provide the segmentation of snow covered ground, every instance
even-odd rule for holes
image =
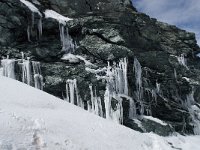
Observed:
[[[191,136],[185,137],[181,136],[165,137],[161,137],[152,133],[143,134],[130,129],[99,117],[93,114],[91,114],[80,108],[70,104],[46,93],[14,80],[3,77],[0,77],[0,150],[134,150],[172,150],[176,149],[183,150],[199,150],[200,136]]]

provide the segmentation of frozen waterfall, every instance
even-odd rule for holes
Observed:
[[[60,36],[60,38],[62,46],[62,51],[66,52],[67,53],[71,53],[75,51],[75,45],[73,41],[73,40],[69,34],[68,28],[62,24],[59,24]]]
[[[2,75],[10,78],[15,79],[16,78],[15,75],[15,66],[16,60],[12,59],[7,59],[9,58],[1,60],[2,70]]]
[[[177,57],[179,64],[183,66],[188,69],[189,69],[187,65],[187,60],[185,59],[185,55],[183,54],[180,55],[182,56]]]
[[[81,98],[79,97],[77,85],[77,81],[76,79],[70,80],[69,78],[66,82],[66,98],[65,100],[71,103],[80,107],[84,108],[84,104]]]
[[[45,13],[45,18],[49,18],[57,20],[58,24],[59,22],[60,38],[62,47],[62,51],[67,52],[65,53],[69,53],[74,52],[75,48],[75,44],[76,45],[73,40],[69,34],[68,28],[66,26],[66,22],[71,21],[69,20],[73,20],[73,19],[66,17],[58,13],[53,10],[51,10],[47,9],[46,11],[45,9],[44,15]]]
[[[37,88],[41,90],[43,90],[43,77],[41,73],[40,64],[40,63],[35,61],[31,61],[30,58],[27,58],[27,61],[24,57],[24,53],[22,53],[22,59],[17,60],[15,59],[9,59],[9,57],[1,60],[2,71],[2,75],[4,76],[18,80],[31,86],[35,86],[35,88]]]
[[[30,85],[31,85],[31,81],[32,83],[31,78],[31,67],[29,57],[27,60],[23,59],[22,60],[21,67],[22,65],[22,82],[27,84]]]
[[[35,14],[39,14],[37,15],[41,18],[39,19],[37,25],[38,23],[37,29],[38,27],[39,39],[40,39],[42,35],[42,15],[38,8],[33,4],[30,2],[26,0],[20,0],[20,2],[24,4],[31,12],[31,25],[28,25],[27,30],[27,35],[29,43],[31,41],[31,37],[32,29],[34,28],[35,22]]]
[[[33,74],[34,80],[35,88],[42,90],[43,90],[43,76],[41,74],[40,62],[32,61],[33,70]]]
[[[144,113],[144,109],[143,94],[142,79],[142,69],[140,64],[138,60],[137,59],[136,57],[134,60],[134,69],[133,67],[135,74],[135,83],[136,89],[135,94],[137,102],[140,104],[140,115],[143,115]]]
[[[188,94],[186,96],[185,106],[189,111],[192,121],[192,123],[191,123],[193,126],[193,131],[195,135],[200,135],[200,105],[195,102],[194,97],[194,88],[192,88],[192,91]]]
[[[92,85],[89,86],[91,98],[91,104],[93,105],[90,105],[90,101],[87,102],[88,107],[88,111],[89,111],[101,117],[103,117],[103,112],[102,107],[101,98],[97,96],[96,89],[93,91],[93,89]]]

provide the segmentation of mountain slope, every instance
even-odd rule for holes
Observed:
[[[38,149],[57,150],[66,149],[75,150],[79,149],[84,150],[129,150],[133,148],[139,150],[168,150],[172,149],[171,145],[166,141],[176,141],[177,146],[186,146],[186,150],[191,148],[196,149],[190,146],[199,146],[196,144],[188,143],[184,137],[163,138],[151,133],[147,134],[143,134],[114,123],[89,113],[88,112],[39,90],[35,89],[17,81],[3,77],[0,77],[0,134],[0,149],[3,150],[26,149]],[[193,141],[197,143],[200,142],[200,139],[193,137]]]
[[[136,105],[131,108],[136,110],[137,120],[141,114],[153,116],[170,124],[176,132],[190,134],[195,134],[191,120],[193,120],[187,102],[192,100],[194,105],[200,102],[200,78],[199,57],[200,49],[196,42],[195,34],[179,29],[174,26],[159,22],[145,14],[138,12],[132,5],[129,0],[36,0],[1,0],[0,5],[0,58],[8,58],[13,59],[15,68],[16,79],[22,80],[21,63],[18,59],[22,59],[21,52],[23,52],[25,60],[36,61],[41,64],[41,74],[43,77],[41,81],[45,84],[44,91],[61,98],[65,97],[66,83],[67,79],[76,79],[79,92],[81,98],[85,104],[90,103],[91,98],[89,85],[96,87],[98,97],[101,97],[102,101],[105,93],[106,85],[103,80],[99,80],[93,72],[89,72],[84,60],[93,64],[90,69],[102,70],[100,69],[106,67],[109,61],[111,65],[117,63],[123,58],[127,58],[128,62],[127,67],[128,92],[126,96],[132,97]],[[128,126],[136,130],[134,123],[128,115],[129,107],[128,100],[124,98],[124,125]],[[69,52],[79,57],[75,61],[63,60],[63,55]],[[138,98],[138,86],[136,81],[141,81],[141,91]],[[136,75],[139,69],[140,76]],[[156,131],[152,128],[151,131]]]

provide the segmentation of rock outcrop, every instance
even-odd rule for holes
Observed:
[[[142,67],[142,84],[143,94],[142,98],[145,105],[145,109],[144,114],[148,116],[147,109],[151,109],[151,115],[168,123],[173,127],[175,131],[182,133],[193,133],[193,127],[191,114],[187,104],[188,101],[194,98],[193,105],[200,106],[195,102],[200,102],[200,69],[198,53],[200,52],[194,34],[165,23],[160,22],[144,14],[139,12],[134,8],[129,0],[33,0],[31,1],[38,9],[41,13],[41,17],[38,13],[32,13],[29,8],[18,0],[0,0],[0,56],[3,57],[9,56],[17,59],[21,57],[20,52],[24,52],[24,54],[32,60],[36,60],[41,62],[41,68],[45,83],[44,90],[49,93],[62,98],[65,97],[65,85],[67,79],[77,79],[79,92],[80,95],[84,101],[90,100],[90,91],[88,85],[93,84],[97,89],[97,94],[103,98],[105,90],[105,83],[97,79],[95,75],[87,70],[84,60],[79,58],[75,61],[70,61],[61,59],[65,53],[62,49],[60,38],[59,23],[53,19],[45,18],[44,12],[47,8],[53,10],[63,15],[74,19],[66,23],[70,34],[75,44],[75,55],[82,56],[93,64],[91,68],[96,69],[106,67],[108,61],[112,63],[117,62],[122,58],[128,58],[128,72],[129,94],[137,103],[137,98],[135,92],[137,88],[135,84],[135,72],[133,64],[136,57]],[[124,124],[128,126],[132,124],[127,112],[129,107],[125,101],[124,108]],[[38,29],[38,24],[42,17],[43,33],[41,38]],[[27,32],[31,26],[31,32],[28,39]],[[139,109],[137,114],[140,115]]]

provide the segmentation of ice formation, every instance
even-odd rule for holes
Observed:
[[[194,97],[194,88],[192,88],[192,91],[188,94],[186,96],[186,100],[184,105],[189,111],[192,121],[191,125],[193,126],[193,131],[195,135],[200,135],[200,105],[195,102]]]
[[[119,64],[119,68],[120,68],[123,75],[124,85],[123,89],[123,93],[126,95],[128,95],[128,86],[127,71],[128,63],[126,58],[125,58],[121,60],[120,60]]]
[[[60,36],[60,38],[62,46],[62,51],[66,51],[64,52],[69,53],[76,51],[75,50],[76,45],[73,40],[69,34],[68,29],[66,26],[66,22],[71,21],[69,20],[73,20],[73,19],[66,17],[58,13],[53,10],[51,10],[47,9],[46,11],[45,9],[44,15],[45,13],[45,18],[51,18],[57,20],[59,24]]]
[[[184,54],[181,54],[181,56],[177,57],[179,64],[183,66],[188,69],[189,69],[187,65],[187,60],[185,58]]]
[[[119,64],[115,64],[112,68],[109,62],[108,63],[106,75],[106,79],[105,77],[107,83],[106,86],[106,90],[104,96],[105,109],[106,113],[106,117],[107,119],[111,119],[119,123],[122,123],[123,121],[123,115],[122,98],[118,95],[123,94],[128,96],[128,90],[127,71],[127,65],[128,63],[126,58],[120,60]],[[117,102],[116,106],[115,107],[114,105],[115,109],[113,109],[111,103],[114,98]],[[130,108],[129,112],[130,110],[132,114],[132,109],[131,105],[133,105],[133,103],[135,103],[130,101]]]
[[[177,72],[175,68],[174,69],[174,77],[177,81]]]
[[[27,84],[30,85],[31,85],[31,81],[32,83],[31,78],[31,67],[29,57],[27,60],[23,59],[22,60],[22,64],[21,62],[22,68],[22,82]]]
[[[38,22],[38,26],[39,38],[40,39],[42,35],[43,31],[42,18],[41,16]]]
[[[39,15],[40,19],[38,21],[37,26],[38,30],[39,38],[40,39],[42,35],[42,15],[41,13],[35,5],[30,2],[26,0],[20,0],[20,2],[21,2],[28,7],[31,12],[32,12],[31,17],[32,18],[31,25],[28,25],[27,30],[27,37],[29,42],[31,41],[31,37],[32,29],[34,28],[35,22],[35,13]],[[37,4],[38,4],[40,3],[36,0],[32,1]]]
[[[19,60],[6,58],[6,59],[1,60],[2,71],[2,75],[7,77],[15,79],[32,86],[36,86],[34,87],[37,88],[41,90],[43,90],[43,77],[41,74],[40,63],[38,62],[32,61],[31,62],[29,58],[25,59],[24,57],[24,53],[22,53],[22,59]],[[17,67],[21,69],[18,70],[14,69]],[[17,77],[16,79],[16,75],[20,76],[22,78]]]
[[[68,29],[69,28],[66,28],[63,24],[59,24],[60,36],[62,47],[62,51],[67,52],[65,53],[70,53],[75,51],[75,45],[73,41],[73,40],[69,34]]]
[[[76,79],[70,80],[69,78],[66,82],[66,101],[70,102],[71,103],[80,107],[84,108],[84,104],[81,98],[79,97],[77,85],[77,81]]]
[[[41,3],[37,0],[32,0],[33,3],[37,5],[41,5]]]
[[[91,105],[89,100],[87,103],[88,111],[89,111],[95,114],[101,116],[99,117],[103,117],[103,111],[102,107],[101,98],[97,96],[96,89],[93,91],[93,89],[92,85],[89,86],[91,98]]]
[[[124,58],[119,61],[119,63],[113,62],[112,66],[109,61],[107,67],[95,69],[90,68],[91,64],[86,67],[86,71],[95,74],[98,80],[101,80],[106,83],[106,88],[103,99],[97,96],[96,88],[91,85],[89,86],[91,98],[87,103],[87,107],[88,111],[112,121],[122,124],[123,122],[123,107],[122,102],[125,100],[129,102],[129,112],[128,117],[133,120],[140,116],[137,115],[147,115],[152,116],[151,108],[151,104],[157,102],[157,94],[161,95],[162,93],[160,87],[160,83],[157,82],[155,88],[151,89],[145,88],[143,87],[142,78],[142,67],[136,57],[134,60],[133,69],[134,73],[135,83],[135,89],[133,97],[129,96],[128,81],[127,73],[128,69],[128,62],[126,58]],[[75,95],[79,98],[77,91],[78,91],[76,83],[76,80],[68,80],[66,88],[67,90],[67,101],[72,102],[70,103],[76,104],[75,99],[76,101]],[[143,98],[145,91],[148,97],[149,95],[149,102],[144,102]]]
[[[26,0],[19,0],[28,7],[32,12],[36,13],[40,16],[42,16],[42,15],[38,9],[38,8],[34,6],[36,5],[34,5],[30,2]]]
[[[105,111],[105,115],[106,119],[115,121],[116,122],[122,124],[123,122],[123,114],[122,99],[115,94],[117,93],[112,92],[110,88],[110,84],[108,83],[107,82],[106,90],[104,96]],[[114,106],[112,106],[112,101],[113,99],[117,101],[117,104]],[[113,108],[114,107],[116,108]]]
[[[142,79],[142,69],[140,64],[138,60],[137,59],[136,57],[134,60],[134,65],[135,79],[135,83],[136,89],[135,94],[137,102],[140,104],[140,110],[139,108],[140,112],[140,115],[143,115],[144,113],[144,109],[143,94]]]
[[[34,80],[35,88],[42,90],[43,90],[43,77],[41,73],[40,62],[32,61],[33,71]]]
[[[45,13],[45,18],[51,18],[56,20],[60,23],[58,24],[63,24],[64,26],[67,24],[65,23],[71,20],[73,20],[73,19],[66,17],[58,13],[53,10],[51,10],[47,9],[46,11],[45,9],[44,15]]]
[[[2,75],[10,78],[15,79],[16,78],[15,75],[15,68],[16,60],[12,59],[7,59],[9,58],[1,60],[2,70]]]

